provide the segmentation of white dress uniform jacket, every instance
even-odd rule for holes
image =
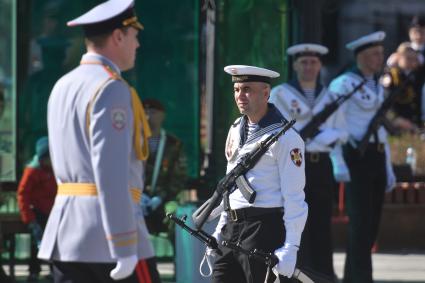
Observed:
[[[272,89],[269,101],[274,104],[285,117],[291,117],[297,121],[294,126],[297,130],[301,130],[310,122],[312,118],[323,110],[326,105],[337,99],[337,95],[331,92],[325,87],[319,87],[319,92],[312,107],[308,102],[306,98],[294,84],[285,83],[275,87]],[[329,152],[332,150],[332,146],[337,143],[346,143],[349,134],[344,130],[343,119],[338,119],[337,116],[342,114],[337,112],[332,115],[319,127],[320,133],[313,138],[306,141],[306,152]]]
[[[117,258],[137,254],[139,258],[153,257],[154,253],[148,238],[147,230],[139,207],[131,199],[130,188],[143,189],[142,162],[136,159],[133,146],[133,119],[131,95],[128,85],[121,79],[111,76],[111,72],[120,75],[120,70],[108,59],[97,54],[87,53],[82,57],[82,64],[61,78],[54,87],[48,103],[48,124],[51,159],[58,185],[69,183],[91,183],[96,185],[97,195],[58,195],[47,224],[39,252],[39,257],[48,260],[83,262],[115,262]]]
[[[286,244],[299,245],[302,231],[303,231],[308,211],[307,205],[304,200],[305,173],[304,168],[304,142],[295,130],[291,128],[273,144],[252,169],[245,175],[251,186],[257,193],[256,198],[253,204],[248,203],[239,190],[235,190],[229,197],[231,209],[238,209],[248,207],[262,207],[267,208],[284,207],[284,220],[286,232]],[[242,144],[245,129],[246,117],[238,118],[230,129],[227,137],[225,154],[228,161],[227,172],[233,169],[237,164],[242,156],[252,150],[256,144],[262,141],[272,134],[282,129],[282,124],[285,120],[273,105],[269,103],[269,110],[265,117],[259,122],[259,128]],[[218,238],[218,234],[227,221],[227,212],[222,212],[214,236]]]
[[[348,141],[355,147],[357,147],[356,142],[360,141],[366,132],[370,122],[385,99],[383,87],[379,84],[376,85],[376,90],[372,89],[366,84],[365,84],[347,101],[339,108],[338,119],[343,119],[339,123],[345,126],[349,136]],[[346,93],[350,92],[365,79],[356,70],[345,73],[333,80],[329,87],[330,91],[336,93]],[[371,136],[369,142],[385,143],[387,177],[387,191],[393,188],[396,182],[394,173],[391,164],[390,151],[387,138],[387,133],[384,127],[382,125],[376,132],[378,139],[376,142],[374,135]]]

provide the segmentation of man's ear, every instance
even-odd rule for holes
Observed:
[[[267,100],[269,99],[271,88],[269,84],[265,84],[265,87],[263,89],[264,94]]]
[[[116,29],[112,32],[111,36],[115,45],[118,45],[122,42],[123,38],[123,33],[121,29]]]

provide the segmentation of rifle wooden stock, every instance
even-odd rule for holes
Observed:
[[[192,217],[194,224],[197,229],[201,229],[204,224],[207,220],[212,211],[219,205],[223,197],[222,193],[221,193],[216,190],[213,195],[212,197],[211,197],[206,201],[193,213]]]

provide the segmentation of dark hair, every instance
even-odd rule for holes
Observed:
[[[155,99],[146,99],[142,101],[145,108],[150,108],[155,109],[160,111],[165,112],[165,109],[163,105],[159,100]]]
[[[92,44],[96,47],[102,47],[105,45],[108,38],[115,30],[116,29],[112,30],[102,34],[90,36],[86,36],[86,41]],[[130,26],[125,26],[127,27],[116,28],[122,30],[123,34],[127,34],[129,27]]]
[[[425,16],[423,15],[415,15],[412,19],[410,23],[409,28],[416,28],[425,27]]]

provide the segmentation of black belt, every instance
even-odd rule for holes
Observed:
[[[321,160],[326,159],[324,158],[329,158],[329,152],[306,152],[306,161],[310,161],[312,163],[317,163]]]
[[[372,149],[373,151],[373,149],[378,150],[376,151],[383,153],[381,152],[385,152],[385,144],[383,143],[369,142],[367,147],[368,149]]]
[[[268,214],[275,213],[283,213],[283,210],[284,211],[282,207],[266,208],[256,207],[249,207],[245,208],[237,209],[233,210],[229,210],[227,213],[229,218],[233,221],[241,221],[245,220],[252,219]]]
[[[366,145],[366,150],[376,151],[381,153],[385,152],[385,143],[368,142],[367,147]],[[357,141],[355,141],[356,145],[357,145],[360,143]]]

